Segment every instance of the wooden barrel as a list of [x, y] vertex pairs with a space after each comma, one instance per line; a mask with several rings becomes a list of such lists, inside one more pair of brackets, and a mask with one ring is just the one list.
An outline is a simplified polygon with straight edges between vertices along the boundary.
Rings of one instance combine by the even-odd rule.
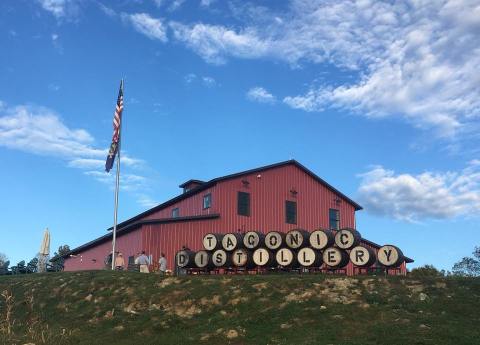
[[272, 250], [276, 250], [277, 249], [284, 243], [285, 237], [285, 233], [283, 233], [276, 231], [271, 231], [266, 234], [265, 239], [265, 245], [268, 249]]
[[211, 256], [213, 264], [216, 267], [230, 267], [232, 266], [231, 255], [229, 255], [226, 251], [222, 249], [217, 249], [219, 250], [214, 251]]
[[212, 261], [212, 257], [210, 253], [204, 250], [199, 250], [195, 255], [194, 259], [195, 265], [197, 268], [206, 269], [212, 269], [214, 266]]
[[222, 247], [222, 240], [224, 235], [219, 233], [209, 233], [204, 236], [202, 241], [204, 249], [209, 251], [213, 251]]
[[372, 265], [376, 262], [376, 256], [374, 250], [368, 247], [362, 246], [361, 245], [355, 247], [351, 249], [349, 256], [350, 256], [350, 261], [355, 265], [359, 267], [368, 267]]
[[223, 236], [222, 241], [222, 246], [224, 250], [228, 251], [232, 251], [238, 248], [244, 247], [243, 246], [243, 235], [240, 233], [228, 233]]
[[333, 245], [335, 241], [335, 237], [334, 233], [330, 230], [324, 229], [318, 229], [313, 231], [310, 235], [309, 239], [310, 245], [313, 248], [318, 250], [322, 250]]
[[287, 248], [280, 248], [276, 253], [276, 261], [279, 266], [291, 268], [296, 267], [300, 266], [299, 265], [297, 258], [295, 254], [291, 249]]
[[262, 233], [257, 231], [250, 231], [246, 233], [245, 234], [243, 238], [243, 243], [246, 248], [250, 249], [254, 249], [260, 247], [264, 245], [265, 237], [266, 236]]
[[232, 256], [232, 261], [234, 266], [240, 267], [251, 268], [255, 267], [255, 262], [254, 264], [252, 252], [245, 249], [240, 248], [233, 251]]
[[304, 247], [299, 250], [297, 254], [297, 259], [300, 265], [306, 267], [320, 267], [323, 263], [323, 258], [321, 253], [309, 247]]
[[288, 231], [285, 237], [285, 242], [288, 247], [294, 249], [302, 248], [308, 245], [309, 241], [310, 234], [308, 231], [301, 229], [295, 229]]
[[252, 257], [255, 264], [256, 265], [260, 267], [274, 267], [276, 266], [275, 255], [270, 251], [264, 248], [257, 248], [253, 253]]
[[181, 250], [176, 253], [176, 265], [181, 268], [191, 268], [195, 267], [195, 262], [194, 260], [195, 256], [195, 252], [194, 252], [190, 250]]
[[335, 238], [335, 242], [336, 246], [342, 249], [350, 249], [360, 244], [361, 238], [361, 236], [359, 232], [354, 229], [348, 228], [343, 228], [336, 233]]
[[345, 267], [348, 263], [349, 262], [349, 258], [348, 254], [344, 250], [334, 247], [330, 247], [326, 249], [325, 249], [323, 253], [323, 260], [326, 265], [332, 268], [341, 268]]
[[397, 267], [401, 265], [405, 260], [405, 258], [402, 252], [398, 247], [391, 245], [384, 245], [378, 249], [377, 255], [378, 261], [380, 264], [386, 267]]

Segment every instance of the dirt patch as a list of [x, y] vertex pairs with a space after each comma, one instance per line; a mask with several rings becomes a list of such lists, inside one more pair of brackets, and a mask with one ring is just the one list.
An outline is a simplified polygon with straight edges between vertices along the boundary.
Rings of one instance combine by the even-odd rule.
[[163, 288], [173, 284], [177, 284], [181, 282], [181, 280], [177, 278], [166, 278], [161, 281], [162, 282], [157, 283], [157, 286], [161, 288]]
[[307, 290], [302, 293], [297, 293], [293, 292], [286, 296], [285, 299], [286, 302], [296, 302], [301, 303], [306, 301], [312, 298], [316, 294], [315, 290]]
[[445, 289], [447, 286], [448, 285], [444, 282], [436, 282], [435, 285], [436, 288], [441, 289]]
[[238, 331], [237, 331], [233, 329], [229, 330], [228, 330], [225, 335], [227, 339], [233, 339], [238, 337], [239, 335]]
[[231, 299], [228, 303], [229, 304], [233, 306], [237, 305], [241, 303], [247, 302], [249, 300], [248, 297], [242, 296], [244, 297], [239, 297]]
[[219, 295], [215, 295], [212, 297], [202, 297], [200, 300], [200, 304], [203, 306], [209, 306], [218, 305], [221, 303], [221, 299]]
[[419, 282], [417, 283], [419, 284], [410, 285], [406, 285], [406, 287], [411, 291], [409, 292], [415, 293], [419, 293], [423, 292], [425, 287]]
[[338, 278], [334, 279], [327, 279], [325, 280], [325, 284], [326, 284], [337, 290], [350, 290], [358, 284], [358, 279], [350, 278]]
[[268, 283], [266, 282], [262, 283], [260, 283], [252, 285], [252, 287], [256, 289], [257, 291], [261, 291], [268, 288]]
[[202, 312], [202, 310], [194, 301], [190, 300], [185, 300], [187, 301], [184, 301], [179, 304], [172, 305], [168, 305], [164, 308], [167, 313], [173, 314], [182, 318], [190, 318]]

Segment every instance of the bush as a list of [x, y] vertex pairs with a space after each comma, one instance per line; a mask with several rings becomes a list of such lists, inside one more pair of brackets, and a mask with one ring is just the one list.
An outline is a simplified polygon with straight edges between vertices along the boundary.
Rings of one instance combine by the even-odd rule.
[[426, 265], [424, 266], [412, 269], [411, 273], [409, 274], [413, 277], [421, 278], [430, 277], [434, 278], [435, 277], [444, 277], [445, 275], [445, 271], [443, 270], [440, 271], [437, 269], [432, 265]]

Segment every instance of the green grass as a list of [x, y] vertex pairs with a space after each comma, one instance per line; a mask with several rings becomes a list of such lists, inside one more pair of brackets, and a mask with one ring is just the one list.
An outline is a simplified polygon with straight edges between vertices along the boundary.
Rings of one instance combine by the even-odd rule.
[[[7, 344], [146, 344], [359, 344], [480, 344], [480, 280], [455, 278], [441, 279], [414, 279], [402, 277], [357, 277], [353, 278], [317, 275], [265, 275], [169, 277], [163, 278], [156, 275], [125, 272], [95, 271], [91, 272], [38, 274], [0, 277], [0, 292], [6, 290], [13, 294], [13, 334], [7, 335], [5, 317], [7, 307], [4, 299], [0, 299], [0, 342]], [[428, 296], [424, 301], [419, 300], [422, 292]], [[229, 333], [237, 336], [228, 337]]]

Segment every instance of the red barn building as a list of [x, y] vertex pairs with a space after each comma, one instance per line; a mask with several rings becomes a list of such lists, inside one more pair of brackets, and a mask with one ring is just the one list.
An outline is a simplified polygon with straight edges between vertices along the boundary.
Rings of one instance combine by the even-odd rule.
[[[297, 228], [302, 228], [311, 231], [318, 228], [340, 229], [344, 227], [355, 228], [355, 212], [363, 208], [295, 160], [291, 160], [279, 163], [217, 178], [208, 181], [190, 180], [180, 185], [183, 189], [183, 193], [130, 219], [118, 224], [116, 248], [131, 262], [134, 256], [143, 250], [152, 257], [154, 263], [158, 262], [161, 251], [166, 254], [169, 269], [173, 269], [175, 254], [184, 244], [194, 251], [202, 248], [202, 239], [205, 234], [213, 232], [245, 232], [251, 230], [257, 230], [265, 233], [272, 230], [284, 232]], [[111, 251], [112, 229], [108, 229], [110, 233], [72, 250], [65, 258], [65, 271], [81, 270], [101, 269], [105, 267], [104, 259]], [[363, 244], [377, 250], [380, 246], [367, 240], [362, 240]], [[347, 267], [347, 274], [353, 274], [353, 267], [350, 262]], [[406, 266], [404, 262], [400, 268], [401, 273], [406, 273]], [[413, 261], [407, 258], [407, 262]]]

